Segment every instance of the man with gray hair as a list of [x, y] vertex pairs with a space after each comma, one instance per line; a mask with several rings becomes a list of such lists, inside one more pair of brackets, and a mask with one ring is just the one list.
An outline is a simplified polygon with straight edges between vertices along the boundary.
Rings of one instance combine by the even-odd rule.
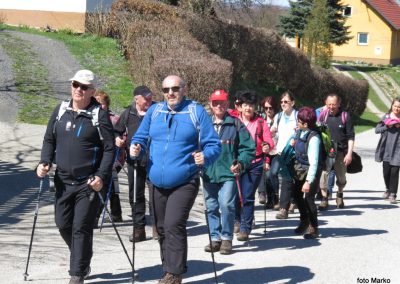
[[56, 190], [55, 199], [55, 221], [60, 233], [70, 250], [70, 284], [83, 283], [85, 277], [89, 276], [92, 253], [93, 230], [100, 202], [97, 194], [111, 177], [114, 155], [114, 131], [108, 113], [101, 108], [99, 104], [93, 96], [95, 92], [95, 76], [90, 70], [79, 70], [71, 80], [71, 99], [63, 102], [55, 108], [49, 120], [45, 134], [41, 154], [41, 159], [36, 169], [37, 177], [44, 178], [53, 163], [57, 164], [54, 181]]

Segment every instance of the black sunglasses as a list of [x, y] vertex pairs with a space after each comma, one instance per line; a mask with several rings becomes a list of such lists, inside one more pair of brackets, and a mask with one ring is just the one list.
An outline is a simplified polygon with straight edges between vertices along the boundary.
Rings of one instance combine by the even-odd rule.
[[168, 87], [162, 88], [163, 93], [167, 94], [167, 92], [168, 94], [171, 89], [172, 91], [173, 92], [177, 92], [182, 88], [179, 86], [174, 86], [172, 87]]
[[273, 110], [273, 107], [264, 107], [265, 110]]
[[76, 90], [79, 86], [81, 90], [85, 91], [91, 88], [91, 86], [89, 85], [80, 84], [79, 82], [74, 81], [73, 80], [72, 85]]

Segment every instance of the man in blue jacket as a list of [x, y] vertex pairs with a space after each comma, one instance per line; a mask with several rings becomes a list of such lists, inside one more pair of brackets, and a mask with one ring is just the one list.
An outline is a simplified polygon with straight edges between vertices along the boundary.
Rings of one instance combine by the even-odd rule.
[[202, 106], [186, 98], [187, 87], [183, 79], [175, 75], [169, 75], [162, 81], [162, 88], [165, 101], [154, 105], [148, 110], [139, 128], [132, 139], [130, 150], [130, 156], [137, 157], [143, 155], [147, 149], [148, 140], [151, 139], [149, 153], [148, 176], [153, 185], [154, 216], [159, 239], [164, 276], [159, 283], [181, 283], [183, 274], [187, 269], [187, 240], [186, 223], [198, 192], [199, 186], [198, 172], [201, 167], [211, 165], [218, 157], [221, 151], [221, 145], [210, 118]]

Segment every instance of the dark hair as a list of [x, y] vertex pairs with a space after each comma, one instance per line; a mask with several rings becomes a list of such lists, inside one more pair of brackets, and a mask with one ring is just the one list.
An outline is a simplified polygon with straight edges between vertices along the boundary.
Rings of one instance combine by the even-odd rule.
[[293, 93], [289, 90], [285, 90], [287, 91], [283, 92], [280, 98], [281, 99], [285, 97], [286, 96], [288, 96], [291, 101], [295, 101], [295, 99]]
[[392, 110], [393, 106], [395, 102], [400, 102], [400, 96], [398, 96], [394, 98], [391, 104], [391, 106], [388, 112], [388, 114], [390, 114]]
[[311, 129], [315, 129], [316, 127], [316, 120], [317, 122], [316, 114], [314, 109], [310, 107], [305, 106], [301, 108], [300, 108], [297, 115], [298, 120], [300, 120], [303, 122], [308, 124], [308, 128]]
[[238, 91], [239, 97], [239, 99], [242, 103], [251, 104], [255, 106], [257, 105], [257, 96], [255, 92], [253, 91]]
[[278, 112], [278, 108], [275, 100], [274, 97], [270, 96], [265, 97], [261, 102], [260, 105], [262, 109], [264, 109], [265, 103], [269, 103], [273, 109], [274, 113], [277, 113]]

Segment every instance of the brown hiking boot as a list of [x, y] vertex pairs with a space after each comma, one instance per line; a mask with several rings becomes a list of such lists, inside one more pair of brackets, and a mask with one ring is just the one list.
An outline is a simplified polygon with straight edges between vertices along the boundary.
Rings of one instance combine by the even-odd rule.
[[240, 241], [248, 241], [249, 237], [248, 233], [241, 231], [240, 231], [237, 237], [237, 240]]
[[259, 197], [259, 203], [261, 204], [265, 204], [266, 202], [266, 198], [267, 200], [266, 195], [266, 193], [264, 192], [259, 192], [258, 199]]
[[337, 208], [343, 209], [344, 208], [343, 193], [337, 193], [336, 204], [337, 204]]
[[318, 228], [316, 227], [314, 227], [310, 225], [308, 228], [308, 232], [307, 233], [303, 235], [304, 239], [317, 239], [319, 236]]
[[145, 228], [135, 228], [135, 236], [133, 236], [133, 234], [129, 236], [129, 241], [132, 242], [134, 237], [135, 242], [139, 242], [147, 240], [146, 239], [146, 235]]
[[240, 229], [240, 221], [235, 221], [234, 226], [234, 232], [235, 234], [239, 233]]
[[210, 247], [210, 244], [206, 245], [204, 249], [206, 253], [207, 252], [211, 252], [211, 248], [212, 246], [212, 251], [215, 252], [219, 251], [221, 246], [221, 241], [212, 241]]
[[327, 210], [329, 206], [328, 198], [327, 197], [323, 197], [321, 202], [318, 207], [318, 208], [320, 211]]
[[170, 273], [167, 272], [163, 277], [158, 283], [159, 284], [181, 284], [182, 282], [182, 276], [178, 274], [174, 274]]
[[276, 215], [276, 219], [288, 219], [288, 211], [287, 209], [281, 208], [279, 213]]
[[296, 208], [297, 210], [297, 205], [295, 203], [291, 203], [288, 211], [289, 214], [293, 214], [295, 211]]
[[232, 241], [230, 240], [222, 240], [221, 246], [220, 249], [220, 254], [227, 255], [231, 254], [232, 252]]
[[389, 199], [390, 204], [397, 204], [397, 202], [395, 194], [390, 194]]
[[308, 219], [306, 220], [301, 220], [297, 228], [294, 230], [295, 234], [302, 235], [300, 234], [304, 234], [304, 233], [307, 229], [309, 227], [309, 223], [310, 223]]

